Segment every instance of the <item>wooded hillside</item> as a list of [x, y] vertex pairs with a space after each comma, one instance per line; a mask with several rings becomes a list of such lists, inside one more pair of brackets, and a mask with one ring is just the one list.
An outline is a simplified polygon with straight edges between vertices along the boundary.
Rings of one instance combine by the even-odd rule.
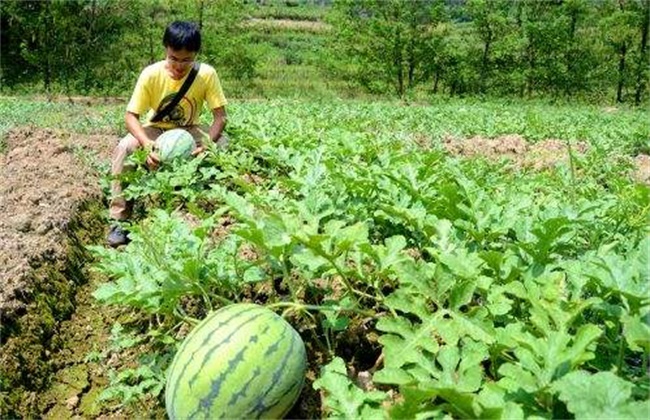
[[37, 1], [4, 0], [0, 5], [2, 23], [0, 76], [4, 93], [38, 93], [127, 96], [142, 67], [163, 58], [161, 43], [163, 28], [174, 19], [196, 20], [203, 28], [204, 44], [201, 59], [217, 66], [230, 96], [322, 95], [351, 96], [368, 93], [388, 96], [423, 95], [479, 95], [572, 98], [640, 104], [648, 98], [650, 0], [338, 0], [289, 0], [285, 1], [205, 0], [59, 0]]

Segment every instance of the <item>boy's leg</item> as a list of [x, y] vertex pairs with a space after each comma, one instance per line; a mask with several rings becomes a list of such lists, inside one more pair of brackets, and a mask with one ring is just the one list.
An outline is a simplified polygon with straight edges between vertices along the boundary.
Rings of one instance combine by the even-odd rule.
[[[184, 127], [193, 137], [196, 143], [197, 148], [200, 145], [205, 145], [205, 143], [209, 137], [209, 127], [201, 125], [194, 125], [192, 126]], [[220, 137], [216, 143], [218, 147], [223, 149], [227, 148], [229, 142], [229, 138], [225, 132], [222, 132]]]
[[[129, 134], [122, 138], [114, 150], [112, 161], [111, 170], [112, 177], [117, 177], [129, 168], [125, 163], [127, 157], [139, 147], [139, 143], [133, 135]], [[130, 215], [131, 205], [122, 197], [122, 192], [123, 186], [119, 179], [114, 179], [111, 184], [111, 198], [109, 210], [109, 217], [114, 220], [126, 220]], [[145, 131], [151, 140], [155, 140], [164, 130], [152, 127], [144, 127]]]

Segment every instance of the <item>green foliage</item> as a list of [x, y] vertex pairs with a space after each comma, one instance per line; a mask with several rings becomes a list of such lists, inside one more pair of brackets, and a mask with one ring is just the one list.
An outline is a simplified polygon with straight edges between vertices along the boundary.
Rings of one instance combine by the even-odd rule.
[[33, 2], [9, 1], [2, 3], [3, 27], [3, 55], [6, 51], [13, 60], [2, 60], [2, 77], [4, 82], [11, 84], [41, 82], [45, 91], [49, 93], [56, 89], [63, 89], [67, 92], [80, 90], [93, 91], [100, 91], [106, 88], [105, 82], [117, 79], [99, 77], [95, 69], [111, 62], [115, 56], [114, 45], [120, 41], [120, 34], [129, 23], [130, 14], [125, 13], [129, 2], [119, 1], [57, 1]]
[[[647, 362], [650, 349], [647, 221], [650, 214], [648, 187], [633, 181], [626, 166], [615, 161], [632, 152], [634, 142], [649, 133], [642, 111], [622, 110], [614, 115], [595, 108], [464, 100], [417, 107], [383, 103], [272, 101], [243, 103], [231, 108], [229, 128], [231, 148], [132, 178], [128, 188], [135, 199], [148, 198], [142, 219], [132, 227], [132, 242], [121, 251], [95, 247], [96, 268], [111, 279], [94, 293], [101, 302], [125, 307], [163, 325], [192, 323], [186, 312], [188, 299], [198, 315], [227, 302], [247, 300], [283, 307], [309, 344], [333, 358], [313, 384], [322, 394], [326, 415], [339, 418], [414, 417], [594, 417], [616, 413], [634, 417], [647, 405]], [[543, 170], [518, 167], [509, 162], [451, 155], [441, 142], [450, 135], [495, 137], [517, 131], [530, 143], [556, 137], [569, 146], [584, 140], [590, 148]], [[348, 376], [347, 366], [372, 378], [359, 388]], [[349, 348], [371, 349], [363, 365]], [[171, 212], [172, 208], [199, 218], [192, 223]], [[172, 353], [174, 338], [155, 342]], [[584, 385], [595, 390], [586, 396]]]
[[555, 389], [559, 392], [559, 398], [566, 403], [569, 411], [574, 414], [576, 419], [591, 418], [628, 418], [641, 419], [647, 416], [649, 407], [647, 402], [637, 401], [631, 401], [631, 396], [634, 385], [622, 379], [611, 372], [601, 372], [593, 374], [583, 371], [576, 371], [567, 375], [556, 383]]
[[236, 0], [223, 0], [219, 2], [145, 1], [134, 3], [126, 1], [67, 1], [56, 0], [42, 2], [2, 1], [3, 37], [3, 55], [6, 51], [14, 60], [2, 60], [2, 80], [8, 85], [18, 86], [23, 83], [33, 86], [40, 86], [47, 93], [62, 92], [69, 95], [75, 93], [130, 94], [138, 74], [148, 64], [164, 58], [161, 42], [165, 25], [176, 19], [193, 19], [203, 28], [203, 58], [231, 79], [247, 80], [255, 75], [256, 58], [246, 39], [246, 32], [241, 30], [244, 10]]
[[79, 104], [48, 102], [17, 97], [2, 97], [0, 104], [0, 133], [4, 134], [15, 127], [30, 125], [36, 127], [62, 129], [81, 134], [112, 133], [119, 134], [123, 129], [123, 122], [119, 121], [123, 114], [122, 106], [108, 105], [98, 105], [90, 108], [86, 105]]
[[165, 384], [165, 378], [164, 371], [149, 357], [139, 361], [140, 365], [134, 369], [130, 368], [117, 372], [113, 372], [110, 376], [110, 384], [102, 392], [99, 397], [99, 402], [112, 401], [116, 401], [118, 407], [128, 405], [138, 401], [147, 396], [156, 397], [161, 394]]
[[431, 0], [415, 1], [369, 1], [362, 2], [337, 2], [328, 20], [333, 26], [331, 49], [335, 57], [342, 56], [343, 60], [328, 63], [333, 74], [345, 77], [373, 92], [393, 91], [400, 96], [428, 83], [435, 94], [445, 90], [453, 95], [474, 94], [569, 97], [588, 95], [601, 96], [603, 87], [607, 86], [610, 94], [615, 91], [617, 103], [626, 100], [624, 93], [634, 91], [634, 103], [638, 105], [648, 87], [647, 64], [648, 2], [621, 3], [617, 9], [614, 2], [591, 2], [584, 0], [554, 2], [500, 0], [496, 1], [473, 0], [459, 6]]
[[[231, 242], [224, 242], [215, 248], [210, 246], [206, 231], [214, 220], [206, 219], [201, 226], [191, 229], [181, 220], [162, 211], [156, 211], [148, 221], [132, 229], [129, 235], [132, 241], [124, 253], [101, 247], [91, 247], [92, 252], [102, 261], [95, 267], [98, 271], [117, 280], [101, 286], [94, 293], [95, 299], [108, 304], [124, 304], [151, 313], [165, 314], [182, 313], [181, 299], [194, 296], [203, 299], [207, 306], [211, 307], [212, 294], [207, 291], [215, 288], [227, 290], [238, 281], [234, 268], [224, 267], [223, 258], [233, 251]], [[215, 287], [215, 283], [221, 284]]]
[[649, 1], [585, 0], [555, 1], [519, 0], [468, 1], [400, 0], [254, 2], [239, 0], [204, 1], [150, 0], [140, 2], [92, 0], [53, 0], [40, 2], [2, 1], [2, 59], [0, 76], [4, 92], [45, 92], [49, 94], [106, 94], [128, 96], [142, 67], [164, 58], [160, 42], [165, 26], [174, 19], [192, 19], [202, 25], [204, 46], [200, 59], [217, 67], [228, 97], [313, 96], [328, 97], [375, 95], [382, 97], [414, 97], [482, 95], [492, 96], [592, 100], [642, 105], [648, 101], [650, 5]]
[[327, 11], [327, 8], [332, 0], [273, 0], [258, 2], [257, 7], [252, 8], [250, 12], [253, 17], [260, 19], [283, 19], [305, 21], [317, 21], [322, 19]]
[[366, 419], [379, 418], [383, 417], [381, 407], [381, 402], [387, 398], [385, 393], [378, 391], [364, 392], [348, 379], [347, 373], [344, 362], [341, 358], [335, 357], [328, 365], [324, 366], [319, 379], [314, 382], [314, 387], [325, 392], [325, 400], [324, 398], [325, 409], [328, 414], [327, 418], [346, 419]]
[[426, 74], [428, 28], [437, 24], [442, 18], [442, 1], [423, 0], [404, 2], [399, 0], [391, 1], [369, 1], [349, 1], [336, 3], [336, 14], [331, 19], [335, 27], [332, 37], [335, 43], [336, 53], [345, 57], [342, 61], [352, 72], [352, 77], [367, 89], [377, 92], [389, 90], [400, 96], [423, 80], [423, 75]]

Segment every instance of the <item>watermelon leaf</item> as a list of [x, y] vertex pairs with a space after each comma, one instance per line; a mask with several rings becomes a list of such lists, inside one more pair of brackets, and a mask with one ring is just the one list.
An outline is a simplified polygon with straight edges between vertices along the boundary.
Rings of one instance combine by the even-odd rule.
[[602, 372], [591, 374], [585, 371], [579, 370], [568, 374], [553, 384], [554, 391], [558, 392], [560, 400], [566, 403], [569, 411], [575, 415], [576, 419], [605, 418], [616, 418], [647, 419], [650, 412], [650, 405], [647, 401], [630, 401], [634, 385], [611, 372]]
[[347, 419], [376, 419], [384, 417], [383, 411], [380, 404], [387, 398], [387, 394], [379, 391], [364, 391], [353, 383], [348, 377], [344, 362], [340, 357], [335, 357], [330, 363], [324, 366], [320, 377], [313, 384], [314, 389], [322, 391], [325, 395], [324, 401], [325, 409], [329, 414], [328, 418]]

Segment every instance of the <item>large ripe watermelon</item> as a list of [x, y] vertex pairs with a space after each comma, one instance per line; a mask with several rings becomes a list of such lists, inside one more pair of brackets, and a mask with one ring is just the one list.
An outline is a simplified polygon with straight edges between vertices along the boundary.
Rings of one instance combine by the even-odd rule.
[[180, 158], [188, 158], [191, 154], [195, 147], [195, 141], [191, 134], [185, 130], [181, 129], [173, 129], [166, 131], [156, 139], [156, 144], [157, 152], [160, 158], [161, 162], [166, 162]]
[[228, 418], [246, 419], [257, 418], [281, 418], [291, 409], [300, 393], [304, 381], [306, 366], [306, 351], [300, 335], [282, 318], [267, 308], [253, 304], [233, 304], [212, 313], [192, 330], [183, 342], [173, 361], [168, 373], [165, 395], [167, 413], [171, 419], [201, 418], [205, 419]]

